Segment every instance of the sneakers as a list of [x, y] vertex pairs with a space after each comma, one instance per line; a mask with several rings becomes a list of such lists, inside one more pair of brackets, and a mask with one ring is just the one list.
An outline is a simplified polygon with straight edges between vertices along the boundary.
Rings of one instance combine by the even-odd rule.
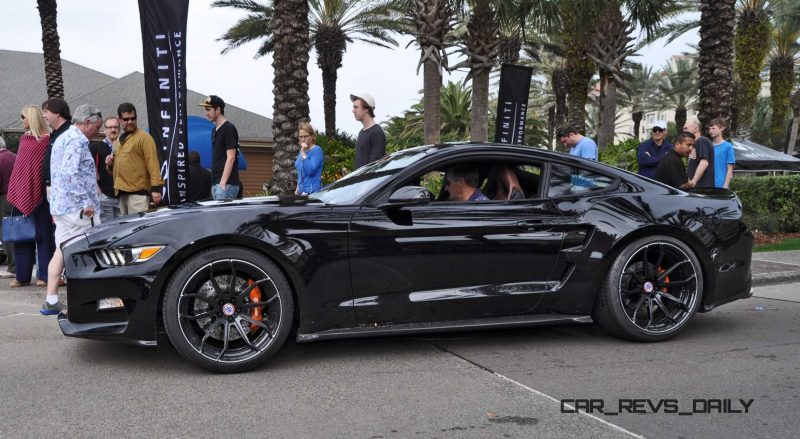
[[63, 305], [59, 302], [52, 304], [45, 302], [40, 309], [40, 313], [43, 315], [53, 315], [58, 313], [64, 309]]
[[3, 279], [11, 278], [15, 278], [17, 274], [6, 271], [2, 271], [4, 272], [0, 272], [0, 278], [5, 278]]

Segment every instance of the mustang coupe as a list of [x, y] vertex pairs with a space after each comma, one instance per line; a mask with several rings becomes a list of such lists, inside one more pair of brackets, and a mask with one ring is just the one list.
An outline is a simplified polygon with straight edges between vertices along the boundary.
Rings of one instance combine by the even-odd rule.
[[[153, 347], [164, 331], [177, 351], [190, 362], [215, 372], [237, 372], [259, 366], [279, 351], [291, 332], [299, 342], [339, 338], [512, 327], [560, 323], [597, 323], [614, 335], [645, 342], [665, 340], [685, 328], [695, 314], [750, 295], [752, 236], [743, 222], [740, 200], [728, 190], [684, 192], [606, 165], [536, 148], [490, 144], [452, 144], [406, 149], [361, 168], [308, 196], [265, 197], [174, 206], [100, 225], [64, 245], [69, 306], [58, 321], [66, 336], [125, 341]], [[454, 194], [484, 194], [473, 202]]]

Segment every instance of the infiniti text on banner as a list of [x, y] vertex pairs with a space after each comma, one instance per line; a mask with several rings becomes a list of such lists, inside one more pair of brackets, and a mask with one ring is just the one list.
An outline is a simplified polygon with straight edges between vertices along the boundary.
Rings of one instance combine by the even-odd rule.
[[165, 204], [175, 204], [185, 202], [187, 195], [187, 159], [186, 66], [186, 31], [189, 0], [138, 0], [142, 34], [145, 84], [149, 130], [154, 139], [158, 149], [161, 162], [161, 176], [165, 181], [163, 197]]
[[508, 144], [524, 144], [525, 123], [527, 110], [528, 97], [533, 68], [507, 64], [503, 64], [501, 68], [495, 136], [494, 142]]

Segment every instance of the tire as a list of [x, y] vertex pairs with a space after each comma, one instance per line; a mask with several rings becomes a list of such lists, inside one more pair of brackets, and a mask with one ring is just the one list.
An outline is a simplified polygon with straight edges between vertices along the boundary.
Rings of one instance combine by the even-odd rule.
[[286, 340], [291, 329], [294, 309], [291, 289], [285, 277], [276, 265], [260, 253], [242, 247], [224, 246], [206, 250], [190, 258], [179, 267], [166, 286], [162, 309], [165, 328], [171, 343], [181, 356], [198, 366], [214, 372], [225, 373], [241, 372], [260, 366], [279, 351]]
[[626, 246], [615, 258], [602, 285], [594, 310], [594, 318], [604, 329], [617, 336], [635, 341], [654, 342], [665, 340], [680, 332], [695, 315], [703, 296], [703, 273], [698, 259], [692, 250], [680, 240], [667, 236], [654, 235], [639, 239]]

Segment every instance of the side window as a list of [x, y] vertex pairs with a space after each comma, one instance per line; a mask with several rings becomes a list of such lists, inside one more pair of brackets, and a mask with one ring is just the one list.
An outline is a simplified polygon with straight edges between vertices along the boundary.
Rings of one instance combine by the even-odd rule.
[[548, 187], [548, 197], [556, 197], [566, 195], [577, 194], [604, 189], [613, 183], [613, 179], [604, 175], [590, 171], [565, 165], [557, 164], [552, 164]]
[[505, 201], [531, 199], [539, 197], [539, 182], [541, 175], [541, 166], [537, 164], [527, 163], [498, 162], [492, 164], [488, 169], [487, 178], [482, 189], [483, 193], [489, 200], [498, 201]]

